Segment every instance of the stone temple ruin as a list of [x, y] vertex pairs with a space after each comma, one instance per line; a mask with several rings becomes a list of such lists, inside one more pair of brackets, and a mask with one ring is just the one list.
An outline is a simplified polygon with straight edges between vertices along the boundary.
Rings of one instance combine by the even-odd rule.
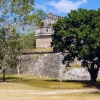
[[36, 40], [36, 47], [39, 48], [50, 48], [51, 46], [50, 42], [52, 42], [51, 36], [54, 32], [54, 30], [52, 28], [52, 24], [56, 22], [60, 16], [55, 15], [52, 13], [48, 13], [47, 19], [46, 19], [42, 21], [44, 25], [41, 27], [38, 26], [36, 29], [36, 34], [35, 32]]
[[[76, 80], [85, 80], [89, 79], [89, 76], [87, 71], [84, 70], [86, 69], [80, 68], [77, 69], [76, 67], [75, 69], [73, 68], [70, 69], [64, 73], [63, 73], [65, 69], [65, 67], [62, 63], [61, 60], [62, 62], [62, 55], [60, 53], [56, 53], [58, 54], [52, 52], [52, 53], [49, 52], [45, 54], [44, 52], [46, 51], [42, 51], [42, 56], [40, 56], [37, 60], [36, 62], [35, 60], [35, 65], [33, 64], [34, 67], [31, 68], [30, 69], [32, 70], [28, 71], [29, 69], [29, 66], [28, 69], [26, 72], [34, 73], [35, 74], [36, 72], [40, 74], [38, 75], [45, 76], [46, 76], [54, 78], [58, 78], [62, 76], [63, 76], [63, 79]], [[36, 48], [51, 48], [51, 41], [52, 43], [51, 35], [53, 35], [54, 31], [52, 27], [52, 24], [56, 22], [57, 22], [57, 21], [59, 17], [62, 18], [62, 17], [55, 15], [52, 13], [48, 13], [48, 15], [46, 19], [41, 22], [43, 22], [43, 26], [41, 28], [40, 26], [36, 27], [36, 34], [35, 32], [36, 40]], [[24, 58], [23, 61], [25, 64], [24, 66], [26, 66], [27, 63], [25, 63]], [[32, 66], [31, 63], [30, 61], [30, 66]], [[39, 60], [40, 58], [41, 60], [41, 61]], [[82, 75], [80, 74], [83, 73]], [[27, 59], [26, 61], [28, 61]], [[37, 66], [39, 67], [36, 67]], [[33, 68], [33, 71], [32, 69]]]
[[[74, 68], [74, 67], [66, 69], [65, 65], [62, 64], [63, 55], [60, 54], [62, 53], [55, 53], [52, 51], [48, 51], [48, 49], [47, 48], [47, 52], [45, 49], [41, 52], [41, 50], [41, 49], [40, 50], [40, 51], [36, 52], [28, 53], [23, 53], [21, 56], [21, 58], [20, 67], [18, 67], [15, 69], [7, 69], [12, 71], [9, 72], [18, 73], [18, 72], [20, 73], [27, 74], [31, 74], [35, 75], [39, 77], [41, 76], [42, 77], [47, 76], [45, 77], [56, 78], [66, 80], [89, 80], [90, 78], [90, 76], [87, 70], [83, 68]], [[46, 48], [52, 47], [51, 46], [50, 42], [52, 42], [51, 36], [54, 32], [52, 28], [52, 24], [56, 22], [58, 20], [59, 16], [57, 16], [51, 13], [49, 13], [47, 19], [43, 20], [44, 25], [41, 27], [37, 27], [36, 30], [36, 35], [35, 33], [36, 39], [36, 47], [39, 48]], [[100, 74], [99, 74], [98, 73], [98, 78], [100, 78]], [[99, 72], [100, 73], [100, 70]]]

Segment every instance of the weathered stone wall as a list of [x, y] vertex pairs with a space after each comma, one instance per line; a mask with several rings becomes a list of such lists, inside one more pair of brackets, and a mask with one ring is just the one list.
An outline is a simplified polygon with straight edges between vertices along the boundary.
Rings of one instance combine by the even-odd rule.
[[[88, 72], [85, 68], [70, 68], [70, 67], [66, 70], [64, 65], [62, 63], [62, 58], [63, 58], [61, 54], [59, 53], [49, 53], [41, 54], [43, 53], [39, 53], [35, 54], [25, 54], [21, 56], [21, 61], [19, 69], [19, 73], [26, 74], [33, 74], [39, 76], [44, 76], [54, 78], [60, 78], [70, 80], [89, 80], [90, 78], [90, 76]], [[13, 73], [17, 73], [18, 72], [18, 68], [14, 69], [14, 68], [8, 70]], [[100, 78], [100, 72], [99, 70], [98, 78]]]
[[63, 77], [64, 79], [73, 80], [89, 80], [90, 78], [90, 76], [88, 72], [85, 68], [69, 68], [64, 74], [63, 72]]
[[61, 75], [62, 77], [63, 71], [65, 68], [65, 67], [62, 63], [61, 61], [62, 57], [59, 53], [50, 53], [48, 54], [38, 54], [24, 55], [21, 56], [22, 58], [21, 62], [20, 73], [33, 74], [41, 76], [51, 77], [55, 78], [59, 78]]
[[36, 47], [39, 48], [47, 48], [51, 47], [51, 44], [50, 44], [52, 41], [51, 36], [37, 36], [36, 39]]

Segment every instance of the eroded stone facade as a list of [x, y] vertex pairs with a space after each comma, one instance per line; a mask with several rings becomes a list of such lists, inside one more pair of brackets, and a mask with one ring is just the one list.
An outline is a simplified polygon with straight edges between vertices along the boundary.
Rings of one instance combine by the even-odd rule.
[[36, 29], [36, 35], [35, 33], [36, 39], [36, 47], [39, 48], [47, 48], [51, 47], [51, 43], [49, 42], [52, 42], [51, 36], [54, 32], [54, 30], [52, 28], [52, 24], [56, 22], [58, 20], [59, 16], [54, 15], [53, 13], [49, 13], [47, 19], [46, 19], [42, 21], [44, 25], [41, 27], [38, 26]]
[[50, 41], [51, 43], [52, 40], [50, 35], [46, 35], [48, 36], [45, 35], [43, 36], [37, 36], [36, 41], [36, 47], [39, 48], [47, 48], [51, 47]]

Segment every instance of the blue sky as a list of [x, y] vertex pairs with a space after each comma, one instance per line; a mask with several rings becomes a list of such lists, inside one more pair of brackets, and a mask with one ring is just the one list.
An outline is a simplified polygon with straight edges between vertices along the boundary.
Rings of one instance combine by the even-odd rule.
[[71, 10], [75, 10], [79, 8], [92, 9], [96, 9], [100, 8], [100, 0], [35, 0], [35, 8], [37, 9], [41, 9], [45, 11], [47, 13], [51, 12], [57, 15], [64, 16], [66, 16], [68, 12], [69, 13]]

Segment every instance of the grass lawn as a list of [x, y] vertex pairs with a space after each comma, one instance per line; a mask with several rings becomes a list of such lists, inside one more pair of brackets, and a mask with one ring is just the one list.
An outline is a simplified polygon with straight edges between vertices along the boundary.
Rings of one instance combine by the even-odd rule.
[[[54, 79], [46, 77], [40, 77], [32, 75], [25, 75], [19, 74], [21, 75], [6, 75], [6, 82], [17, 83], [25, 84], [35, 87], [39, 88], [52, 89], [75, 89], [90, 88], [100, 88], [100, 81], [95, 82], [85, 81], [81, 81], [69, 80], [65, 80], [61, 82], [60, 81], [59, 79]], [[2, 82], [1, 78], [2, 80], [2, 75], [0, 75], [0, 79]]]
[[[0, 82], [0, 100], [47, 100], [45, 99], [50, 100], [100, 100], [100, 91], [98, 90], [99, 88], [100, 83], [99, 81], [96, 83], [92, 83], [88, 81], [63, 81], [61, 84], [60, 81], [58, 79], [42, 78], [43, 77], [39, 78], [38, 77], [31, 75], [8, 75], [7, 74], [6, 79], [7, 77], [6, 82]], [[92, 90], [90, 89], [95, 89], [98, 91], [89, 91], [87, 90]], [[1, 75], [0, 78], [1, 80]]]

